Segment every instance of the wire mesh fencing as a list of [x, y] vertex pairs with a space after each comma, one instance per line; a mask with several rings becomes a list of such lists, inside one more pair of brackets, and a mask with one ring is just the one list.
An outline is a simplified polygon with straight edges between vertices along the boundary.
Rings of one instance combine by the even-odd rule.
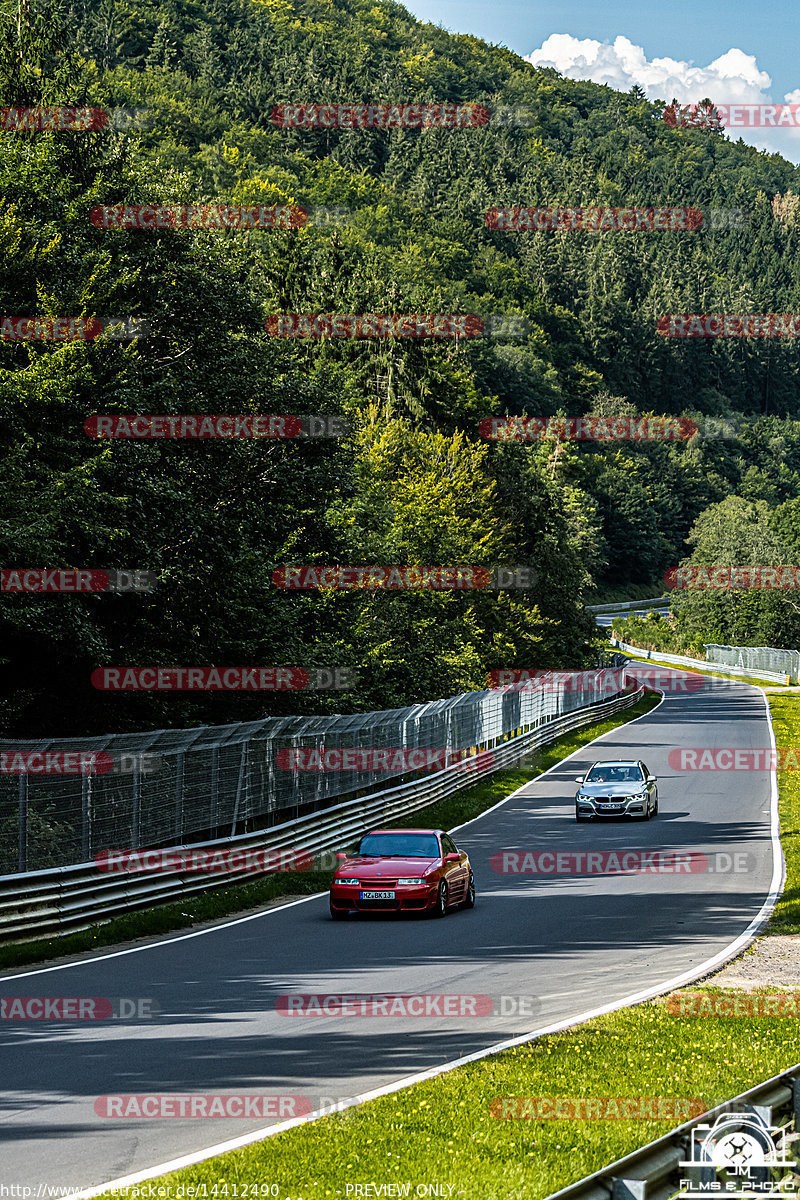
[[274, 825], [380, 789], [390, 780], [396, 786], [436, 770], [463, 765], [522, 730], [536, 727], [568, 712], [608, 699], [624, 690], [619, 674], [608, 670], [549, 674], [549, 684], [482, 691], [394, 710], [342, 716], [269, 718], [233, 725], [62, 740], [0, 741], [0, 875], [86, 863], [109, 848], [137, 850], [226, 837]]
[[800, 679], [800, 651], [761, 646], [757, 647], [743, 647], [706, 644], [706, 661], [753, 670], [760, 670], [788, 675], [795, 685]]

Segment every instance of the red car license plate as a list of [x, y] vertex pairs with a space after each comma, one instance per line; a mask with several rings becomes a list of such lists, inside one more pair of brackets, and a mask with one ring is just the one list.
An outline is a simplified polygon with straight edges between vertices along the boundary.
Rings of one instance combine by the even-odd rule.
[[361, 900], [367, 900], [371, 899], [380, 900], [395, 900], [395, 891], [375, 891], [361, 891], [360, 896]]

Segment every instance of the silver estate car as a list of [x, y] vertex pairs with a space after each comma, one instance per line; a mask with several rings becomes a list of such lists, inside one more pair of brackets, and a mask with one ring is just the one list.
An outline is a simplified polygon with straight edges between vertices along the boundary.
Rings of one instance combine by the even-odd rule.
[[642, 820], [648, 820], [658, 812], [658, 797], [657, 780], [641, 760], [596, 762], [585, 775], [576, 777], [576, 781], [580, 785], [576, 794], [576, 820], [583, 820], [598, 816], [630, 816]]

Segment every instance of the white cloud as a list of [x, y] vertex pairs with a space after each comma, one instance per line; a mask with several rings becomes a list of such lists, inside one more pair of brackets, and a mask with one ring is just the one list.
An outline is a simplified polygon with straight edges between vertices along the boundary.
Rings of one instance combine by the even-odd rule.
[[[634, 84], [640, 85], [650, 100], [671, 101], [673, 97], [683, 104], [691, 104], [707, 97], [720, 104], [767, 104], [775, 102], [769, 92], [771, 77], [759, 68], [755, 57], [737, 48], [732, 48], [706, 66], [696, 66], [692, 63], [665, 57], [647, 60], [644, 49], [623, 36], [616, 37], [613, 43], [602, 43], [593, 39], [580, 39], [567, 34], [553, 34], [545, 40], [541, 47], [525, 57], [535, 66], [552, 67], [568, 78], [590, 80], [627, 93]], [[774, 133], [759, 129], [736, 129], [728, 131], [733, 141], [741, 137], [750, 144], [782, 153], [793, 160], [798, 157], [797, 142], [800, 131], [787, 129]], [[783, 96], [786, 103], [800, 103], [800, 88]]]

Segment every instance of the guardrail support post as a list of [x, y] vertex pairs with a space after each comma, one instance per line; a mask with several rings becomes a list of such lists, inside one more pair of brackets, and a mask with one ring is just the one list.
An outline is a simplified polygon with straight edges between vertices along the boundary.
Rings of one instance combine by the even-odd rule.
[[27, 864], [28, 792], [28, 781], [26, 773], [21, 773], [18, 782], [18, 872], [22, 873], [28, 870]]
[[614, 1179], [613, 1182], [612, 1200], [646, 1200], [646, 1181]]

